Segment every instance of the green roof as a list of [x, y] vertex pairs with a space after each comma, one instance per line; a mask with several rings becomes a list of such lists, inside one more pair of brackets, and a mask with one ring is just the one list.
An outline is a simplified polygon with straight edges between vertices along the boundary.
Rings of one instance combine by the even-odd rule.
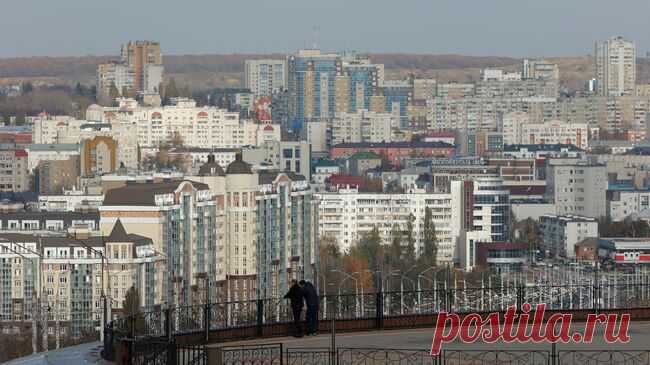
[[339, 166], [335, 161], [327, 159], [321, 159], [313, 166], [316, 167], [337, 167]]
[[381, 156], [373, 152], [369, 151], [359, 151], [350, 157], [350, 158], [359, 159], [381, 159]]

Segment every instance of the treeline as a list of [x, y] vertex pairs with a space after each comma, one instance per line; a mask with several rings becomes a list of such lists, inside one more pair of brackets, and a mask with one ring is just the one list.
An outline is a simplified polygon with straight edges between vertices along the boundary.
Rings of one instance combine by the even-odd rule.
[[24, 83], [22, 94], [17, 96], [0, 96], [0, 120], [8, 124], [11, 117], [16, 117], [16, 124], [22, 124], [25, 120], [25, 116], [34, 116], [44, 111], [52, 115], [70, 115], [82, 120], [85, 116], [85, 112], [88, 106], [95, 102], [95, 87], [88, 87], [78, 84], [74, 88], [64, 86], [44, 88], [35, 88], [29, 83]]

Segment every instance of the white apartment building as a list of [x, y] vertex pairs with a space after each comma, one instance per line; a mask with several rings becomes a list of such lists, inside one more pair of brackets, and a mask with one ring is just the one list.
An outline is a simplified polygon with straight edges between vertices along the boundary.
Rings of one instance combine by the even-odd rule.
[[121, 94], [123, 90], [133, 90], [135, 85], [135, 70], [129, 65], [118, 63], [106, 63], [98, 65], [97, 72], [97, 78], [96, 82], [97, 90], [97, 99], [106, 101], [110, 100], [110, 91], [113, 84], [116, 87], [117, 91]]
[[521, 73], [517, 72], [507, 72], [503, 70], [499, 69], [481, 69], [481, 81], [518, 81], [522, 79]]
[[517, 144], [572, 144], [580, 148], [584, 149], [588, 148], [589, 134], [589, 126], [585, 123], [568, 123], [557, 120], [553, 120], [542, 123], [530, 123], [519, 125], [520, 135]]
[[636, 90], [636, 48], [634, 43], [626, 40], [621, 37], [614, 37], [607, 40], [595, 43], [594, 58], [594, 63], [596, 72], [595, 77], [597, 81], [597, 91], [599, 95], [608, 96], [634, 95]]
[[599, 218], [607, 214], [606, 199], [606, 193], [608, 186], [607, 173], [605, 165], [591, 162], [587, 160], [567, 158], [547, 159], [546, 180], [547, 178], [546, 198], [553, 201], [558, 215], [577, 215], [594, 218]]
[[286, 89], [287, 81], [287, 67], [286, 60], [266, 59], [258, 60], [245, 60], [244, 81], [245, 87], [249, 89], [255, 98], [270, 96], [275, 92]]
[[543, 237], [543, 242], [542, 246], [546, 253], [552, 257], [565, 257], [570, 258], [575, 257], [575, 244], [576, 244], [587, 238], [598, 238], [598, 219], [579, 216], [567, 215], [558, 216], [556, 215], [544, 215], [540, 217], [540, 226]]
[[68, 144], [61, 143], [57, 144], [33, 144], [26, 148], [28, 155], [28, 167], [30, 172], [36, 168], [41, 161], [48, 161], [67, 160], [74, 156], [79, 156], [79, 144]]
[[279, 140], [280, 130], [279, 126], [273, 126], [257, 124], [251, 121], [239, 119], [239, 113], [213, 107], [197, 107], [195, 101], [187, 99], [176, 99], [174, 105], [162, 107], [139, 107], [135, 109], [133, 117], [136, 121], [138, 134], [138, 145], [143, 146], [158, 146], [172, 141], [177, 138], [187, 147], [215, 148], [236, 148], [247, 145], [257, 145], [261, 140], [275, 139]]
[[33, 119], [33, 134], [32, 136], [34, 144], [47, 144], [70, 143], [78, 143], [81, 126], [88, 123], [86, 120], [77, 120], [69, 116], [51, 116], [45, 113], [41, 113], [39, 116]]
[[650, 190], [611, 190], [607, 192], [607, 211], [610, 219], [615, 222], [619, 222], [634, 214], [638, 214], [650, 208]]
[[530, 118], [528, 113], [521, 111], [515, 111], [507, 113], [503, 116], [502, 121], [503, 145], [521, 144], [522, 134], [521, 129], [523, 125], [530, 123]]
[[85, 209], [96, 209], [101, 206], [105, 196], [101, 194], [88, 194], [83, 191], [77, 190], [64, 190], [63, 194], [51, 195], [39, 195], [38, 200], [38, 206], [40, 211], [55, 212], [70, 212]]
[[425, 211], [427, 207], [431, 209], [438, 242], [438, 262], [449, 262], [453, 261], [456, 244], [461, 226], [461, 198], [460, 193], [441, 194], [420, 192], [414, 192], [406, 194], [363, 193], [353, 188], [341, 189], [337, 192], [323, 192], [316, 195], [320, 201], [318, 222], [319, 228], [319, 236], [330, 236], [336, 239], [340, 248], [346, 251], [356, 244], [363, 236], [377, 227], [383, 243], [388, 245], [391, 241], [391, 232], [395, 224], [405, 232], [410, 214], [414, 216], [414, 235], [416, 239], [416, 252], [422, 249], [422, 244]]
[[559, 80], [559, 66], [544, 60], [538, 60], [524, 59], [523, 64], [522, 77], [525, 79]]
[[355, 113], [337, 113], [333, 119], [331, 128], [332, 134], [332, 145], [343, 143], [374, 142], [388, 142], [392, 141], [392, 130], [399, 127], [399, 119], [395, 114], [370, 112], [366, 110], [361, 110]]

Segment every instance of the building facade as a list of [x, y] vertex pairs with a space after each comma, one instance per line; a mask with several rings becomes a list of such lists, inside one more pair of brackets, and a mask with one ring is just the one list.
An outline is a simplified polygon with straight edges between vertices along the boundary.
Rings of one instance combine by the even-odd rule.
[[594, 55], [595, 75], [597, 82], [597, 91], [599, 95], [606, 96], [611, 96], [634, 95], [636, 90], [636, 48], [634, 43], [626, 40], [621, 37], [615, 37], [607, 40], [595, 43]]

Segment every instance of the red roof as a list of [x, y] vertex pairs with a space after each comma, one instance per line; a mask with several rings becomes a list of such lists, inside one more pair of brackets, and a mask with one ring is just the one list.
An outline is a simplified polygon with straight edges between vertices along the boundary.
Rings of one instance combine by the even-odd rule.
[[24, 150], [15, 150], [15, 157], [27, 157], [28, 155], [26, 151]]
[[272, 125], [267, 125], [264, 127], [264, 131], [267, 132], [267, 131], [270, 132], [274, 131], [274, 129]]
[[151, 118], [154, 119], [160, 119], [162, 118], [162, 114], [158, 112], [153, 112]]
[[206, 118], [208, 117], [208, 113], [204, 111], [202, 111], [198, 113], [198, 117], [201, 118]]
[[330, 184], [333, 185], [346, 185], [365, 186], [365, 182], [363, 177], [348, 175], [332, 175], [330, 178]]

